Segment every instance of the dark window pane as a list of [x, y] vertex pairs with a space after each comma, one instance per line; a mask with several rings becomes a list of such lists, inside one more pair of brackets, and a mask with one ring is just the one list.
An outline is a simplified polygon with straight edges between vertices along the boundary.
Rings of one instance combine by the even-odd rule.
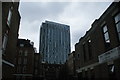
[[119, 20], [120, 21], [120, 13], [116, 15], [115, 18], [115, 22], [116, 24]]
[[109, 39], [109, 35], [108, 32], [104, 34], [105, 40], [105, 41]]
[[108, 30], [106, 24], [103, 28], [103, 32], [105, 43], [106, 48], [110, 47], [110, 40]]
[[5, 33], [2, 46], [3, 50], [5, 50], [7, 45], [8, 37]]
[[9, 10], [7, 21], [8, 26], [10, 26], [11, 18], [12, 14], [11, 7]]
[[116, 24], [117, 32], [120, 32], [120, 22]]
[[103, 29], [104, 34], [107, 30], [107, 26], [104, 26]]
[[86, 61], [86, 55], [85, 44], [83, 44], [83, 49], [84, 61]]
[[120, 31], [118, 34], [119, 39], [120, 41]]

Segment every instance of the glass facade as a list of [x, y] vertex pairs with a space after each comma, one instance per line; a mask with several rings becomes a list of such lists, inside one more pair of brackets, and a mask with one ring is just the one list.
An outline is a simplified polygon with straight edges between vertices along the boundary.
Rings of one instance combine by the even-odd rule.
[[46, 23], [42, 23], [41, 27], [40, 36], [40, 51], [38, 51], [42, 54], [43, 58], [43, 61], [46, 62], [51, 63], [55, 63], [57, 64], [66, 62], [66, 60], [68, 56], [68, 55], [70, 52], [70, 27], [66, 25], [52, 22], [48, 21], [44, 22]]

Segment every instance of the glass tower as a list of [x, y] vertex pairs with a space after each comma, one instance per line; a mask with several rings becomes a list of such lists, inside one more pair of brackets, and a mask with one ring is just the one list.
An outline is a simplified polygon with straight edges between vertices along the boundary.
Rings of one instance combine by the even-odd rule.
[[42, 56], [42, 61], [45, 62], [52, 64], [63, 64], [65, 63], [69, 53], [70, 53], [70, 27], [67, 25], [62, 24], [49, 21], [46, 21], [42, 23], [40, 30], [40, 42], [39, 51]]

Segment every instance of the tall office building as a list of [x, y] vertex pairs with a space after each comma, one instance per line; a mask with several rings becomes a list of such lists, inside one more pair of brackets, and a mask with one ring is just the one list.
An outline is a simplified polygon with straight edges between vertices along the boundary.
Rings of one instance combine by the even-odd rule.
[[41, 53], [42, 57], [42, 61], [53, 64], [53, 63], [56, 64], [61, 64], [65, 63], [69, 53], [70, 53], [70, 27], [67, 25], [62, 24], [49, 21], [46, 21], [42, 23], [40, 30], [40, 41], [39, 52]]

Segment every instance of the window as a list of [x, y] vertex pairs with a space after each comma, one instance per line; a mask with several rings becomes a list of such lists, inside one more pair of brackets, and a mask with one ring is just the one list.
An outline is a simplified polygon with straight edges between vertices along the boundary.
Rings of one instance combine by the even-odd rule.
[[116, 23], [120, 22], [120, 13], [118, 13], [115, 17], [115, 23]]
[[27, 58], [24, 58], [24, 64], [27, 64]]
[[116, 79], [115, 74], [115, 68], [114, 64], [110, 64], [109, 66], [108, 64], [108, 70], [110, 79], [112, 80], [116, 80], [115, 77]]
[[5, 33], [3, 40], [3, 42], [2, 46], [3, 50], [5, 50], [7, 45], [8, 37]]
[[26, 49], [24, 56], [27, 56], [28, 52]]
[[88, 49], [89, 59], [92, 59], [93, 55], [92, 54], [92, 48], [91, 39], [90, 39], [87, 41], [88, 45]]
[[79, 59], [80, 55], [78, 52], [78, 57]]
[[22, 60], [20, 56], [18, 59], [18, 64], [22, 64], [21, 63]]
[[120, 13], [116, 15], [115, 18], [115, 22], [118, 35], [119, 40], [120, 42]]
[[7, 23], [10, 28], [11, 19], [12, 15], [12, 11], [13, 7], [12, 6], [9, 10], [8, 14]]
[[86, 61], [86, 55], [85, 44], [83, 44], [83, 51], [84, 61]]
[[25, 73], [27, 68], [25, 67], [27, 66], [23, 66], [23, 73]]
[[19, 51], [19, 56], [22, 56], [22, 50]]
[[21, 72], [21, 67], [19, 65], [17, 68], [17, 73]]
[[108, 48], [110, 45], [110, 40], [107, 27], [106, 24], [103, 28], [104, 39], [105, 41], [105, 46]]
[[20, 47], [24, 47], [24, 44], [20, 44]]

